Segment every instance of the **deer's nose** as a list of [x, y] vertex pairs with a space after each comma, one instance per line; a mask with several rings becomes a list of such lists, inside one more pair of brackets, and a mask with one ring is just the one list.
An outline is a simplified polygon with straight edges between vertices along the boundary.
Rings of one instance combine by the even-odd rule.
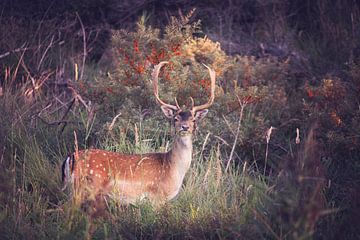
[[181, 130], [185, 131], [189, 130], [189, 126], [187, 125], [182, 125], [181, 128]]

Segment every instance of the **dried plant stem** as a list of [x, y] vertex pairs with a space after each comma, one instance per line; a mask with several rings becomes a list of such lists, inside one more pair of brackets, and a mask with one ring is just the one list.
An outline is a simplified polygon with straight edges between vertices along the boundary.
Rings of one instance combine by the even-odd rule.
[[0, 59], [6, 57], [12, 53], [14, 53], [26, 51], [30, 49], [31, 49], [33, 48], [25, 47], [26, 43], [24, 43], [21, 47], [14, 49], [10, 51], [6, 52], [2, 54], [0, 54]]
[[227, 164], [225, 171], [228, 171], [229, 168], [231, 163], [237, 142], [239, 135], [242, 122], [243, 114], [246, 104], [246, 102], [241, 101], [239, 97], [237, 96], [239, 104], [240, 104], [240, 114], [239, 118], [238, 125], [236, 132], [235, 137], [232, 148]]
[[275, 128], [271, 126], [267, 131], [266, 136], [266, 146], [265, 159], [264, 174], [265, 176], [266, 172], [266, 169], [268, 156], [268, 152], [269, 142], [271, 138], [272, 130], [276, 129]]
[[266, 148], [265, 158], [264, 173], [263, 172], [264, 176], [266, 174], [266, 170], [268, 155], [268, 148], [269, 144], [267, 141]]
[[217, 145], [216, 156], [216, 186], [218, 187], [220, 186], [220, 182], [222, 178], [222, 170], [221, 166], [220, 151], [220, 144]]
[[38, 64], [37, 69], [40, 70], [40, 68], [45, 58], [47, 53], [54, 44], [54, 34], [51, 39], [49, 44], [42, 55], [42, 56]]
[[111, 123], [108, 128], [109, 131], [112, 131], [113, 128], [117, 119], [117, 118], [121, 116], [121, 113], [120, 113], [116, 115], [113, 119]]
[[202, 146], [202, 150], [201, 150], [199, 158], [202, 158], [203, 152], [204, 151], [210, 135], [210, 132], [208, 132], [205, 138]]
[[81, 102], [85, 108], [87, 112], [90, 112], [91, 110], [90, 103], [91, 103], [90, 101], [88, 105], [83, 98], [81, 96], [73, 87], [69, 86], [68, 88], [71, 90], [74, 96], [75, 103]]
[[224, 121], [228, 127], [229, 131], [235, 136], [236, 136], [236, 133], [233, 131], [229, 122], [223, 114], [222, 116], [224, 120]]
[[139, 131], [136, 123], [135, 122], [134, 127], [135, 142], [135, 146], [139, 147], [140, 141], [139, 135]]
[[74, 143], [75, 151], [75, 155], [76, 161], [78, 158], [78, 151], [79, 151], [78, 147], [78, 143], [76, 131], [74, 131]]
[[84, 73], [85, 62], [86, 60], [87, 55], [87, 51], [86, 34], [85, 29], [82, 21], [78, 13], [76, 13], [76, 15], [78, 19], [81, 26], [83, 38], [83, 53], [82, 66], [80, 74], [80, 80], [82, 80]]

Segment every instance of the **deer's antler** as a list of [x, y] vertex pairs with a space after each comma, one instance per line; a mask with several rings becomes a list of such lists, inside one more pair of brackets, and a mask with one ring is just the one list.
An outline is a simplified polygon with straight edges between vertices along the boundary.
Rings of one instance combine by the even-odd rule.
[[194, 106], [194, 101], [191, 97], [192, 105], [192, 107], [191, 112], [194, 114], [198, 111], [208, 108], [212, 105], [215, 97], [215, 85], [216, 75], [214, 70], [207, 66], [208, 65], [202, 64], [208, 69], [211, 81], [211, 88], [210, 97], [207, 103], [198, 106]]
[[167, 61], [163, 61], [156, 65], [153, 71], [152, 76], [154, 90], [154, 94], [158, 103], [159, 103], [163, 106], [169, 107], [170, 108], [176, 111], [178, 111], [180, 108], [176, 100], [176, 106], [174, 105], [168, 104], [161, 100], [159, 96], [158, 89], [158, 77], [161, 67], [168, 63]]

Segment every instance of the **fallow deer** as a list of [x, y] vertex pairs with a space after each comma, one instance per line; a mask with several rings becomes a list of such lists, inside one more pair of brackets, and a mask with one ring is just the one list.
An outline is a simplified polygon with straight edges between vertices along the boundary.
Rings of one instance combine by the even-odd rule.
[[211, 81], [211, 92], [208, 102], [199, 106], [194, 106], [194, 102], [191, 97], [192, 106], [190, 111], [185, 111], [181, 109], [175, 98], [176, 105], [169, 105], [159, 98], [158, 83], [158, 77], [160, 70], [167, 62], [160, 62], [154, 69], [152, 74], [153, 88], [154, 94], [157, 101], [161, 106], [162, 111], [167, 118], [171, 119], [175, 129], [175, 138], [171, 150], [164, 153], [130, 154], [131, 155], [96, 149], [89, 149], [76, 152], [67, 158], [62, 165], [62, 175], [64, 186], [71, 185], [71, 189], [80, 195], [80, 201], [87, 199], [93, 199], [94, 202], [104, 197], [108, 197], [113, 199], [123, 205], [129, 204], [143, 198], [148, 198], [151, 202], [160, 203], [173, 199], [179, 192], [181, 188], [185, 174], [189, 170], [192, 159], [192, 137], [198, 121], [202, 119], [208, 112], [207, 108], [213, 104], [215, 88], [215, 71], [205, 65], [209, 72]]

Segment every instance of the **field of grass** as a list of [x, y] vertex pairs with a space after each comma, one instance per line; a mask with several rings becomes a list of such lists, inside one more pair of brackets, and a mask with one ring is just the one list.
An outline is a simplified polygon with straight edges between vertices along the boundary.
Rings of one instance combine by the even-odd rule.
[[[258, 214], [262, 214], [262, 210], [270, 199], [267, 192], [269, 188], [264, 180], [250, 166], [234, 167], [225, 172], [219, 151], [215, 146], [206, 147], [206, 143], [201, 139], [196, 139], [196, 144], [204, 146], [195, 150], [192, 165], [180, 194], [176, 199], [160, 207], [155, 207], [145, 200], [129, 207], [119, 207], [116, 202], [108, 202], [108, 213], [105, 217], [94, 220], [96, 229], [92, 236], [96, 239], [116, 239], [120, 238], [133, 239], [176, 238], [211, 239], [244, 237], [254, 239], [264, 236], [265, 232], [254, 216]], [[4, 171], [8, 174], [3, 180], [2, 187], [9, 187], [8, 194], [2, 194], [2, 199], [7, 203], [1, 207], [1, 233], [2, 239], [76, 239], [84, 237], [90, 224], [86, 215], [79, 209], [74, 208], [71, 201], [65, 192], [61, 192], [62, 185], [60, 181], [60, 165], [64, 157], [62, 153], [63, 148], [57, 138], [48, 143], [49, 134], [48, 130], [41, 130], [36, 139], [24, 130], [13, 129], [10, 135], [12, 139], [6, 139], [12, 144], [8, 146], [15, 151], [9, 157], [11, 161]], [[145, 152], [158, 150], [150, 148], [149, 143], [153, 146], [167, 145], [166, 141], [160, 141], [159, 134], [153, 138], [145, 130], [141, 135], [146, 136], [141, 147], [131, 143], [131, 139], [119, 137], [117, 142], [106, 142], [102, 147], [106, 149], [120, 149], [124, 152]]]
[[[187, 14], [175, 12], [176, 17], [158, 18], [164, 10], [155, 4], [150, 12], [141, 12], [137, 21], [127, 20], [127, 29], [106, 25], [99, 26], [85, 17], [98, 13], [89, 7], [99, 3], [78, 1], [78, 5], [64, 5], [58, 17], [50, 7], [42, 19], [33, 11], [34, 20], [6, 11], [0, 21], [0, 239], [297, 239], [360, 239], [360, 232], [355, 222], [359, 219], [360, 97], [360, 56], [358, 52], [360, 19], [359, 6], [355, 2], [334, 0], [335, 5], [324, 1], [303, 7], [303, 1], [253, 1], [230, 2], [219, 12], [215, 10], [221, 1], [214, 1], [206, 8], [207, 1], [198, 1], [199, 10], [190, 10], [190, 4], [186, 5]], [[68, 190], [62, 191], [61, 166], [67, 155], [75, 150], [75, 144], [81, 149], [97, 148], [124, 153], [164, 152], [171, 148], [174, 131], [157, 104], [152, 90], [151, 71], [161, 61], [170, 61], [160, 72], [159, 92], [164, 100], [170, 102], [176, 97], [182, 107], [189, 107], [191, 96], [197, 104], [207, 100], [210, 87], [208, 73], [203, 63], [216, 71], [215, 101], [206, 117], [199, 125], [193, 140], [194, 147], [192, 163], [177, 198], [160, 206], [153, 206], [147, 199], [125, 207], [111, 200], [106, 201], [106, 212], [101, 216], [93, 219], [73, 204]], [[209, 19], [209, 13], [217, 13], [216, 19]], [[134, 8], [139, 7], [143, 1], [135, 2]], [[24, 4], [19, 0], [13, 7]]]

